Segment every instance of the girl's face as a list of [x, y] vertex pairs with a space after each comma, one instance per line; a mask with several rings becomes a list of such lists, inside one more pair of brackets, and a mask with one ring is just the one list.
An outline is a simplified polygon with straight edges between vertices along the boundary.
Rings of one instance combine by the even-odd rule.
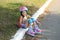
[[23, 16], [26, 16], [27, 14], [26, 10], [25, 12], [24, 10], [22, 13]]

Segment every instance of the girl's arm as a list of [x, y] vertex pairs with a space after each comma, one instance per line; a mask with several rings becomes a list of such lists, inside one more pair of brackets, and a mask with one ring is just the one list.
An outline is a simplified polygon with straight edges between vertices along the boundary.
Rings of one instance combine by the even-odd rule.
[[22, 15], [19, 20], [19, 24], [22, 24]]
[[30, 18], [32, 17], [29, 15], [27, 15], [28, 20]]
[[18, 27], [19, 29], [22, 23], [22, 18], [21, 16], [18, 20], [18, 25], [17, 23]]

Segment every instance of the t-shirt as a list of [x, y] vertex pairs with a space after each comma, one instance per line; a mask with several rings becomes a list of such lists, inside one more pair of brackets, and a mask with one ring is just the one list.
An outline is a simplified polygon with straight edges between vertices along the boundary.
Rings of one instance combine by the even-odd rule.
[[[22, 17], [22, 24], [24, 24], [26, 20], [27, 20], [29, 15], [28, 15], [24, 17]], [[21, 25], [20, 22], [20, 17], [18, 20], [18, 27], [22, 26]]]

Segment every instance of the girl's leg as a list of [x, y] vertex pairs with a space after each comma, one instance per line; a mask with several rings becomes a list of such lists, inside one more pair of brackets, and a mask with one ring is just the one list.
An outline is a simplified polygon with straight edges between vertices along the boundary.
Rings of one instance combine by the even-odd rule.
[[35, 32], [34, 31], [30, 26], [27, 32], [27, 34], [31, 36], [35, 36]]
[[27, 34], [31, 36], [35, 36], [35, 33], [33, 29], [32, 30], [32, 25], [28, 23], [28, 22], [27, 20], [26, 25], [29, 29], [28, 28]]
[[35, 21], [34, 23], [34, 30], [36, 34], [41, 34], [42, 31], [41, 30], [36, 23]]
[[29, 28], [27, 32], [27, 34], [31, 36], [35, 36], [35, 33], [32, 27], [33, 26], [29, 24], [28, 28], [29, 26]]

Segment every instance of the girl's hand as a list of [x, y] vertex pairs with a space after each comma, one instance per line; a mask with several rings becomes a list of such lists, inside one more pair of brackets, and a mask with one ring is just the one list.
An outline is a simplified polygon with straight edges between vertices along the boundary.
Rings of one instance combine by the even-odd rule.
[[27, 18], [30, 19], [32, 17], [28, 15]]

